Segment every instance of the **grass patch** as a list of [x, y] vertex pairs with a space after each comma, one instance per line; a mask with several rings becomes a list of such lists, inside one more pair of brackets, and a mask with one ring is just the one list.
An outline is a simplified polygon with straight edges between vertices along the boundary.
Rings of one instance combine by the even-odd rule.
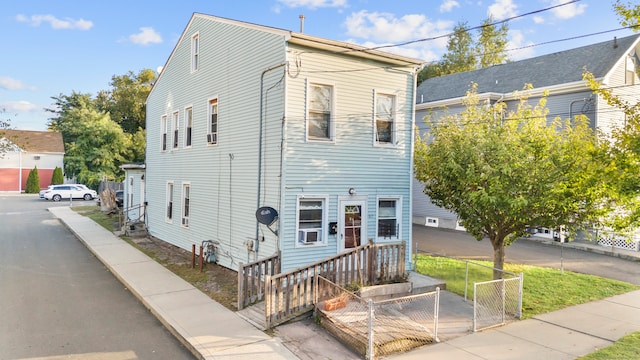
[[[580, 304], [640, 289], [639, 286], [619, 281], [588, 275], [548, 268], [516, 264], [505, 264], [505, 270], [514, 273], [523, 273], [524, 278], [523, 289], [523, 319], [574, 305]], [[447, 290], [462, 296], [464, 295], [466, 266], [465, 261], [441, 257], [435, 257], [424, 255], [418, 255], [416, 266], [417, 272], [446, 281]], [[468, 271], [467, 298], [473, 299], [473, 282], [492, 281], [492, 262], [482, 261], [474, 261], [469, 263]]]
[[97, 223], [106, 229], [110, 231], [114, 231], [117, 227], [119, 223], [119, 214], [110, 213], [101, 211], [99, 206], [75, 206], [70, 208], [82, 215], [90, 218]]
[[636, 359], [640, 359], [640, 332], [634, 332], [620, 339], [612, 345], [594, 352], [585, 356], [578, 358], [578, 360], [595, 360]]

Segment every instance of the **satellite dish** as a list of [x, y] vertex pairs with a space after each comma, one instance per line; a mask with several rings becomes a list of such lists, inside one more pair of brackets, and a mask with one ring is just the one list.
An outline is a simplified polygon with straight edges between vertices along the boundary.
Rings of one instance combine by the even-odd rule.
[[278, 214], [276, 210], [274, 208], [266, 206], [267, 207], [261, 207], [257, 209], [256, 214], [256, 218], [259, 223], [269, 226], [273, 224], [276, 220], [278, 218]]

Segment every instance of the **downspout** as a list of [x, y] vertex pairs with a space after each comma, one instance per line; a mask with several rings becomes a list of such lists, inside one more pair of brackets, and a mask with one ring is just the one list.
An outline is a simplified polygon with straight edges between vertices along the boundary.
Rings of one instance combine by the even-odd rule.
[[[413, 259], [413, 234], [412, 227], [413, 206], [414, 162], [415, 140], [417, 127], [415, 122], [416, 108], [417, 82], [418, 73], [424, 68], [424, 65], [415, 68], [413, 75], [412, 108], [411, 115], [410, 148], [410, 152], [409, 197], [409, 225], [408, 229], [409, 239], [407, 253], [409, 257], [410, 261], [408, 262], [411, 270], [415, 271], [416, 269]], [[423, 99], [421, 96], [421, 104]]]
[[[259, 147], [258, 178], [257, 204], [256, 209], [261, 208], [261, 184], [262, 172], [263, 134], [263, 125], [264, 121], [263, 114], [263, 102], [264, 80], [264, 76], [269, 72], [286, 65], [286, 61], [277, 65], [268, 68], [262, 71], [261, 75], [260, 86], [260, 101], [259, 132]], [[260, 224], [256, 221], [255, 237], [255, 241], [259, 241], [259, 228]]]

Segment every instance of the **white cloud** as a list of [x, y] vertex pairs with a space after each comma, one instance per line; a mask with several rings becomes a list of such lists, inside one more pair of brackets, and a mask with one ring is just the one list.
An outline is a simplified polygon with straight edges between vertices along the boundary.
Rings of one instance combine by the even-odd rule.
[[145, 45], [153, 44], [162, 43], [163, 40], [160, 34], [150, 27], [141, 27], [139, 33], [130, 35], [129, 39], [132, 43], [141, 45]]
[[32, 112], [40, 109], [40, 107], [30, 102], [25, 100], [19, 101], [4, 102], [0, 104], [0, 108], [5, 109], [8, 113], [21, 112]]
[[[553, 9], [551, 11], [557, 18], [562, 19], [569, 19], [584, 13], [587, 6], [587, 4], [570, 3], [566, 5], [560, 6]], [[567, 0], [553, 0], [551, 4], [554, 6], [562, 4], [567, 2]]]
[[537, 24], [541, 24], [545, 22], [545, 19], [543, 17], [539, 16], [534, 16], [533, 19], [534, 23]]
[[386, 13], [370, 12], [362, 10], [347, 17], [344, 23], [347, 29], [347, 34], [360, 38], [376, 42], [392, 42], [394, 43], [423, 38], [437, 36], [449, 32], [453, 22], [447, 21], [430, 22], [424, 15], [414, 14], [405, 15], [399, 18], [396, 17], [392, 14]]
[[496, 0], [493, 4], [489, 6], [488, 11], [488, 15], [492, 17], [493, 19], [497, 20], [501, 20], [512, 17], [517, 15], [517, 5], [511, 0]]
[[347, 0], [279, 0], [277, 1], [287, 7], [294, 8], [303, 7], [313, 9], [317, 8], [332, 7], [347, 7]]
[[82, 19], [76, 20], [68, 18], [63, 20], [59, 19], [52, 15], [33, 15], [29, 17], [20, 14], [15, 17], [18, 22], [24, 22], [28, 23], [32, 26], [37, 27], [44, 23], [48, 23], [52, 29], [58, 30], [63, 29], [67, 29], [88, 30], [93, 27], [93, 22], [86, 20]]
[[28, 88], [19, 80], [4, 76], [0, 76], [0, 88], [7, 90], [22, 90]]
[[460, 7], [460, 4], [455, 0], [444, 0], [442, 4], [440, 6], [439, 10], [441, 13], [448, 12], [452, 11], [454, 7]]
[[[533, 47], [534, 43], [531, 41], [526, 41], [523, 33], [519, 30], [509, 30], [509, 40], [506, 48], [511, 51], [508, 51], [509, 59], [515, 61], [530, 58], [534, 56], [535, 52]], [[517, 49], [519, 50], [512, 50]]]

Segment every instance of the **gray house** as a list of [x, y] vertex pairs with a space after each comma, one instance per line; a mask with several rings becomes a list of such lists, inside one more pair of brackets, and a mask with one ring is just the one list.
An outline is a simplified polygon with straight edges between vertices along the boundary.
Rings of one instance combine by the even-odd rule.
[[[571, 118], [576, 115], [585, 114], [589, 119], [592, 127], [608, 134], [617, 126], [624, 124], [625, 118], [624, 113], [618, 109], [611, 108], [603, 99], [592, 92], [583, 80], [582, 76], [585, 69], [592, 73], [597, 80], [628, 100], [640, 100], [640, 81], [636, 70], [639, 63], [640, 35], [626, 37], [519, 61], [512, 62], [483, 69], [429, 79], [420, 84], [417, 90], [416, 101], [416, 122], [421, 133], [429, 131], [423, 117], [429, 115], [437, 119], [446, 110], [449, 114], [463, 111], [462, 101], [472, 82], [478, 84], [478, 95], [481, 100], [493, 103], [504, 100], [509, 108], [518, 104], [513, 91], [528, 95], [531, 103], [537, 102], [544, 92], [548, 91], [547, 105], [550, 119], [559, 116], [563, 118]], [[420, 225], [456, 229], [461, 229], [458, 224], [456, 214], [433, 205], [428, 197], [422, 193], [423, 186], [414, 178], [413, 191], [413, 222]], [[553, 232], [548, 229], [543, 229], [539, 236], [553, 237]], [[533, 90], [521, 91], [526, 84], [533, 84]]]
[[[252, 262], [281, 253], [282, 272], [314, 262], [371, 241], [377, 243], [406, 242], [408, 258], [411, 244], [411, 197], [412, 149], [416, 77], [422, 61], [290, 31], [196, 13], [191, 18], [147, 98], [147, 142], [144, 184], [148, 232], [153, 236], [188, 250], [204, 241], [212, 241], [217, 248], [217, 263], [235, 270], [240, 262]], [[132, 183], [134, 191], [140, 187], [135, 176]]]

